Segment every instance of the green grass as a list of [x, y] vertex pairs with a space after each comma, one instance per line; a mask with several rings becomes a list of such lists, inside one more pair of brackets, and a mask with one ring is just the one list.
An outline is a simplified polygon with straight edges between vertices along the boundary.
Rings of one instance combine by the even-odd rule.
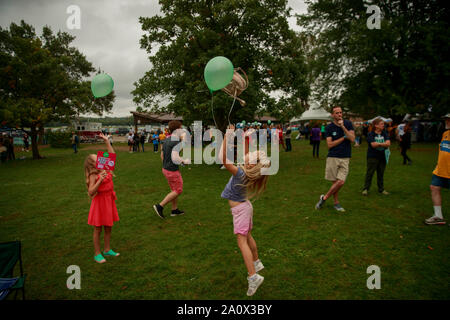
[[[154, 154], [148, 144], [148, 152], [131, 154], [119, 150], [114, 182], [120, 219], [113, 228], [112, 248], [122, 255], [117, 258], [109, 258], [103, 266], [93, 261], [92, 227], [87, 224], [89, 205], [83, 173], [83, 161], [89, 150], [83, 149], [75, 156], [71, 150], [42, 149], [45, 160], [33, 161], [29, 152], [26, 159], [0, 165], [0, 178], [3, 187], [0, 198], [0, 242], [20, 239], [23, 244], [23, 258], [28, 299], [246, 299], [246, 270], [233, 233], [232, 219], [227, 202], [219, 197], [230, 175], [216, 165], [192, 165], [181, 169], [184, 181], [184, 190], [178, 205], [187, 213], [180, 217], [169, 217], [164, 221], [157, 217], [152, 208], [169, 190], [161, 169], [159, 154]], [[261, 273], [266, 280], [252, 299], [450, 299], [450, 230], [448, 226], [425, 226], [423, 220], [433, 214], [429, 186], [432, 172], [437, 160], [437, 144], [414, 144], [409, 156], [414, 160], [413, 166], [402, 166], [399, 151], [394, 147], [385, 175], [385, 185], [391, 196], [377, 195], [375, 178], [368, 198], [360, 195], [365, 173], [366, 144], [354, 149], [347, 181], [339, 199], [348, 212], [336, 213], [329, 202], [322, 211], [315, 211], [314, 206], [320, 194], [328, 191], [329, 183], [324, 180], [326, 145], [321, 143], [321, 160], [312, 159], [312, 147], [306, 141], [292, 141], [293, 153], [280, 152], [280, 169], [277, 175], [270, 177], [267, 191], [254, 205], [254, 237], [258, 245], [260, 256], [266, 268]], [[68, 290], [66, 268], [77, 264], [81, 269], [81, 290]], [[368, 290], [366, 268], [377, 264], [381, 269], [381, 290]], [[442, 191], [444, 216], [450, 217], [448, 189]]]

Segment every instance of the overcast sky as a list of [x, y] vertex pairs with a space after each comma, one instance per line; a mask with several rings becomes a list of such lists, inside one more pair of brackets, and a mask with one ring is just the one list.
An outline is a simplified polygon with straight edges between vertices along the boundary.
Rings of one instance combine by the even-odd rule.
[[[105, 72], [109, 74], [114, 80], [116, 97], [112, 111], [108, 116], [129, 116], [131, 111], [137, 108], [133, 102], [131, 92], [134, 88], [133, 83], [143, 76], [151, 66], [146, 51], [140, 48], [139, 41], [143, 33], [138, 20], [140, 16], [150, 17], [160, 13], [158, 0], [21, 0], [0, 0], [0, 26], [8, 29], [11, 22], [19, 23], [22, 19], [36, 28], [36, 34], [41, 35], [43, 25], [49, 25], [54, 32], [61, 30], [76, 36], [72, 45], [78, 48], [96, 68], [100, 67]], [[68, 30], [66, 22], [70, 15], [66, 12], [69, 5], [77, 5], [81, 11], [81, 29]], [[293, 8], [292, 14], [306, 12], [306, 6], [303, 0], [289, 0], [289, 6]], [[298, 30], [295, 18], [290, 18], [289, 23], [294, 30]]]

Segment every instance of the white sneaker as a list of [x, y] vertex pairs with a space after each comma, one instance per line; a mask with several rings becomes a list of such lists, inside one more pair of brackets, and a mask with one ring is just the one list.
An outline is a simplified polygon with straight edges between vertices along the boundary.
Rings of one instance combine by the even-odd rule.
[[428, 225], [445, 225], [446, 223], [446, 221], [445, 220], [440, 218], [436, 216], [433, 216], [425, 220], [425, 223]]
[[220, 169], [223, 169], [221, 170], [226, 169], [224, 165], [222, 165]]
[[258, 272], [262, 270], [263, 268], [264, 270], [264, 266], [260, 260], [256, 261], [254, 261], [255, 272]]
[[264, 277], [260, 276], [259, 274], [255, 274], [254, 277], [254, 279], [252, 281], [248, 276], [248, 287], [247, 296], [251, 296], [254, 295], [258, 288], [263, 282], [264, 281]]

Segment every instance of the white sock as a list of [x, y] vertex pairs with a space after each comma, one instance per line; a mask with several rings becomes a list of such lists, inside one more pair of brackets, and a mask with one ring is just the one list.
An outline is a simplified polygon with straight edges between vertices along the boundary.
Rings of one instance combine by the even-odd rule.
[[257, 263], [260, 262], [260, 259], [259, 259], [255, 261], [254, 262], [255, 265]]
[[256, 272], [253, 276], [249, 277], [248, 276], [248, 280], [254, 281], [254, 279], [255, 281], [257, 277], [257, 273]]
[[442, 207], [440, 206], [433, 206], [434, 210], [434, 215], [441, 219], [443, 219], [442, 212]]

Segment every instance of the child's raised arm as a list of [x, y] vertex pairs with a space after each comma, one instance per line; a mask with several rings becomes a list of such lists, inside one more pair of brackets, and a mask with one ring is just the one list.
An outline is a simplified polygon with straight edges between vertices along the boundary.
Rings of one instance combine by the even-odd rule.
[[[231, 174], [236, 175], [238, 171], [238, 169], [235, 165], [231, 163], [227, 163], [227, 135], [231, 135], [230, 136], [232, 135], [230, 134], [225, 133], [222, 146], [220, 149], [219, 158], [223, 159], [222, 160], [223, 165]], [[230, 129], [234, 130], [234, 126], [230, 124], [229, 129]]]
[[104, 135], [102, 134], [104, 133], [100, 133], [99, 137], [102, 139], [103, 139], [107, 146], [108, 152], [109, 153], [115, 153], [115, 152], [109, 141], [108, 137]]

